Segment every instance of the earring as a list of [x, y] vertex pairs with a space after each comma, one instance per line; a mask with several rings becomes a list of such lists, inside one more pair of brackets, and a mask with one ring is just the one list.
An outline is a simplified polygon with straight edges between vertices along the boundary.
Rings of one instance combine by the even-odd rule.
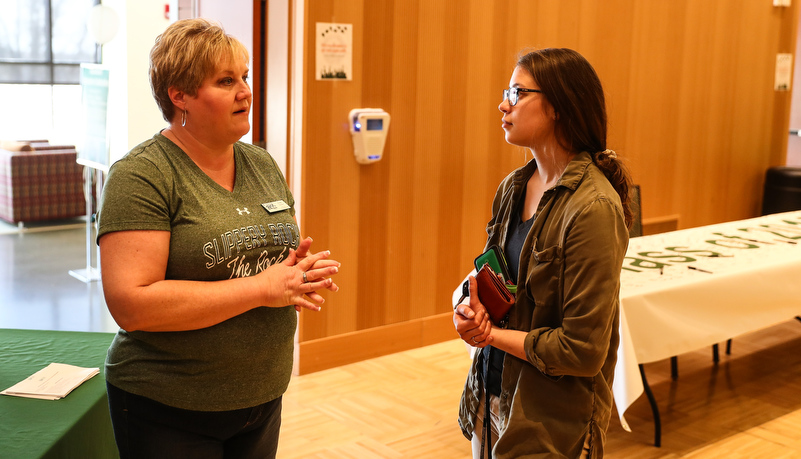
[[187, 115], [187, 113], [185, 109], [183, 112], [182, 110], [182, 124], [181, 122], [182, 127], [185, 127], [186, 123]]

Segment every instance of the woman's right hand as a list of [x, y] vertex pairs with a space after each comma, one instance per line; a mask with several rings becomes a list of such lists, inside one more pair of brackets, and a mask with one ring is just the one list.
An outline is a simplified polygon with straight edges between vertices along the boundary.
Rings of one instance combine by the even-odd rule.
[[458, 304], [454, 311], [453, 319], [456, 330], [462, 340], [468, 344], [475, 347], [482, 348], [490, 344], [492, 340], [490, 333], [492, 329], [492, 325], [485, 307], [478, 298], [477, 287], [477, 283], [475, 277], [469, 275], [469, 284], [470, 300], [469, 304]]

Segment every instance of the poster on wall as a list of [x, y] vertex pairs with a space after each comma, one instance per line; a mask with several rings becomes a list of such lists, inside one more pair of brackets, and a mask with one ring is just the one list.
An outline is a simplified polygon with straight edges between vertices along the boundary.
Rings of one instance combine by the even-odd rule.
[[788, 53], [777, 53], [776, 64], [775, 77], [774, 90], [779, 91], [789, 91], [790, 89], [792, 78], [792, 54]]
[[332, 23], [316, 23], [316, 80], [352, 80], [352, 24]]
[[82, 145], [78, 152], [77, 163], [107, 172], [109, 167], [107, 124], [109, 81], [109, 70], [99, 65], [87, 64], [81, 64], [80, 82], [82, 91], [82, 104], [83, 140]]

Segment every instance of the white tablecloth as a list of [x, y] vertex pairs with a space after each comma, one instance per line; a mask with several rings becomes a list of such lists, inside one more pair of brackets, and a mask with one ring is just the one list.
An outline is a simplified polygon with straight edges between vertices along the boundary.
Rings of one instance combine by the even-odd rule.
[[660, 360], [725, 341], [730, 338], [776, 324], [801, 314], [801, 212], [789, 212], [750, 219], [671, 232], [631, 239], [621, 275], [621, 341], [614, 385], [614, 393], [623, 428], [630, 429], [622, 413], [644, 392], [638, 364]]

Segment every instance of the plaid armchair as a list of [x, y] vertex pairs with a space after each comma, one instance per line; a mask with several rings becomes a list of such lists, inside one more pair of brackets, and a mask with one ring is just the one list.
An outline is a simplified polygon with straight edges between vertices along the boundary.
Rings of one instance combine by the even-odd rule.
[[76, 163], [77, 153], [74, 146], [51, 145], [46, 141], [31, 141], [27, 142], [7, 142], [0, 145], [0, 219], [13, 223], [17, 223], [72, 218], [86, 214], [86, 203], [83, 190], [83, 166]]

